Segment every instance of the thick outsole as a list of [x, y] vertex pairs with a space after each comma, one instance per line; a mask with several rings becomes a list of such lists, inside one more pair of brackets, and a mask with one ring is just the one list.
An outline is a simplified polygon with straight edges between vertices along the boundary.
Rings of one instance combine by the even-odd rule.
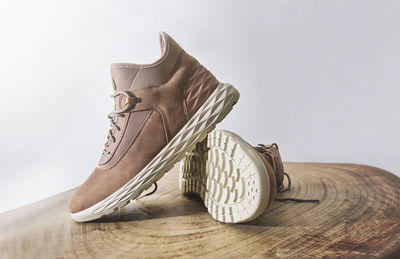
[[236, 104], [239, 98], [239, 93], [232, 85], [220, 83], [211, 95], [188, 122], [151, 162], [137, 175], [118, 190], [103, 200], [84, 210], [71, 214], [72, 219], [79, 222], [89, 221], [100, 218], [104, 215], [109, 214], [126, 205], [132, 200], [136, 199], [141, 193], [149, 188], [167, 172], [172, 169], [175, 163], [183, 159], [185, 153], [190, 151], [194, 148], [196, 143], [203, 140], [206, 136], [206, 134], [215, 128], [216, 124], [223, 120], [232, 109], [233, 105]]
[[263, 213], [267, 206], [270, 193], [270, 187], [268, 172], [262, 160], [253, 147], [236, 134], [228, 131], [218, 130], [213, 130], [205, 140], [197, 144], [195, 149], [191, 152], [188, 152], [180, 164], [179, 186], [183, 194], [187, 195], [194, 194], [198, 194], [203, 200], [210, 214], [215, 220], [227, 223], [238, 223], [251, 221]]

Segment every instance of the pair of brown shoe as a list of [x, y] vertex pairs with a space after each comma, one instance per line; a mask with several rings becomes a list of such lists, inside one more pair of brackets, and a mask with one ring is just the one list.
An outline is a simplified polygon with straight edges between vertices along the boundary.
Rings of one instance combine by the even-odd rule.
[[124, 206], [131, 200], [136, 198], [172, 168], [175, 163], [181, 160], [180, 187], [184, 194], [197, 193], [202, 197], [209, 212], [215, 219], [225, 222], [242, 222], [251, 220], [260, 215], [271, 203], [274, 199], [276, 192], [283, 189], [284, 172], [277, 145], [253, 147], [232, 132], [213, 130], [216, 124], [225, 118], [239, 98], [239, 92], [231, 85], [218, 82], [214, 76], [195, 59], [187, 53], [166, 33], [160, 33], [160, 41], [162, 57], [153, 64], [143, 65], [123, 63], [113, 64], [111, 69], [115, 103], [115, 111], [109, 115], [111, 126], [105, 148], [98, 164], [90, 176], [69, 200], [69, 208], [73, 219], [80, 222], [93, 220]]

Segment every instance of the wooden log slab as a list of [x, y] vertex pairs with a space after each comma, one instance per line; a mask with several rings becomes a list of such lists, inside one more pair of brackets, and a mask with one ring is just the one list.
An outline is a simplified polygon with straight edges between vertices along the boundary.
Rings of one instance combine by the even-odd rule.
[[321, 203], [274, 202], [270, 208], [256, 220], [245, 224], [225, 224], [213, 220], [199, 198], [182, 196], [178, 189], [178, 171], [177, 166], [159, 181], [159, 190], [153, 195], [131, 203], [115, 213], [97, 221], [88, 223], [77, 223], [72, 221], [67, 210], [67, 201], [73, 191], [66, 192], [36, 203], [0, 215], [0, 258], [119, 258], [146, 257], [279, 257], [298, 258], [329, 258], [333, 257], [370, 258], [400, 258], [400, 179], [389, 172], [369, 166], [345, 164], [285, 163], [286, 172], [290, 174], [292, 179], [292, 189], [283, 197], [310, 198], [319, 198]]

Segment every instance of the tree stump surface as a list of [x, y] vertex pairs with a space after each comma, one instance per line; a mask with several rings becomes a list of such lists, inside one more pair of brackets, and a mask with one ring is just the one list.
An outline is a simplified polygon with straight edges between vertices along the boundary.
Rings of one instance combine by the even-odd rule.
[[260, 217], [251, 222], [243, 224], [226, 224], [215, 221], [209, 215], [200, 198], [182, 196], [178, 188], [178, 168], [176, 167], [168, 173], [158, 182], [159, 188], [155, 194], [133, 202], [113, 214], [89, 223], [76, 223], [70, 218], [67, 206], [67, 201], [73, 190], [54, 196], [42, 201], [8, 212], [0, 214], [0, 258], [121, 258], [144, 257], [262, 257], [313, 258], [349, 257], [354, 258], [400, 258], [400, 178], [386, 171], [368, 166], [349, 164], [285, 163], [285, 169], [292, 179], [292, 189], [281, 197], [320, 199], [319, 203], [274, 202]]

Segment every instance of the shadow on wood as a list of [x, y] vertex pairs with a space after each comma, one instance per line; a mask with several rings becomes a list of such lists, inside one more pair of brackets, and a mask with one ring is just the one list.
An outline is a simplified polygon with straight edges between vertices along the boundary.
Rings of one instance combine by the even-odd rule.
[[312, 203], [276, 202], [256, 220], [243, 224], [225, 224], [212, 220], [199, 197], [188, 197], [181, 195], [178, 189], [178, 172], [176, 167], [159, 181], [159, 189], [155, 194], [134, 202], [110, 215], [90, 223], [77, 223], [72, 221], [67, 210], [67, 201], [73, 191], [66, 192], [36, 203], [0, 215], [0, 253], [2, 258], [78, 258], [142, 257], [211, 256], [246, 257], [250, 256], [304, 258], [343, 256], [348, 257], [393, 257], [400, 256], [400, 178], [381, 169], [360, 165], [299, 163], [285, 163], [286, 172], [290, 173], [292, 180], [292, 189], [283, 196], [309, 199], [310, 197], [320, 199], [320, 203]]

